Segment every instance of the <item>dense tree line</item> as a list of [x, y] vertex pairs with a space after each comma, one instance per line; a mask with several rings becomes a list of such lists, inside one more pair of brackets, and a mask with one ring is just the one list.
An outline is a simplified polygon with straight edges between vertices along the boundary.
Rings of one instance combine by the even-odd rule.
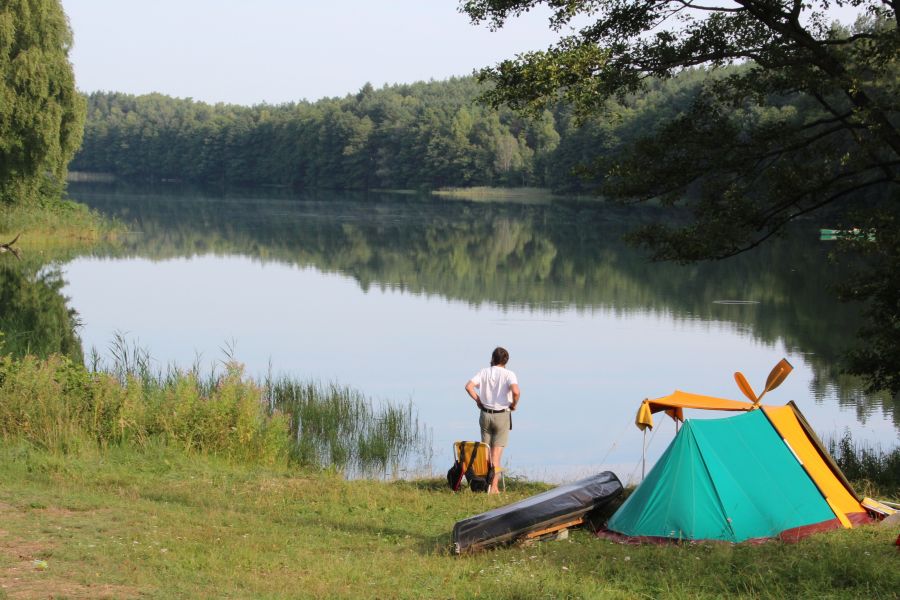
[[128, 180], [148, 181], [175, 180], [198, 183], [271, 184], [302, 188], [356, 189], [387, 188], [399, 189], [481, 185], [508, 186], [540, 186], [579, 192], [592, 184], [572, 175], [576, 168], [616, 149], [624, 139], [633, 139], [656, 121], [667, 119], [687, 104], [704, 71], [687, 72], [679, 79], [657, 85], [647, 93], [619, 105], [613, 118], [577, 122], [571, 111], [560, 104], [529, 119], [506, 109], [491, 109], [475, 101], [484, 90], [472, 77], [374, 88], [367, 84], [356, 94], [310, 102], [257, 106], [215, 105], [156, 94], [137, 96], [119, 93], [94, 93], [88, 96], [88, 114], [83, 145], [72, 165], [73, 170], [111, 173]]

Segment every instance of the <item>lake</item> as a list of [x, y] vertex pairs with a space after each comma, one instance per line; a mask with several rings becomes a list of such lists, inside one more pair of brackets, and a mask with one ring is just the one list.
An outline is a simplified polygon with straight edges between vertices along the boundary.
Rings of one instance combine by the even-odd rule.
[[[732, 375], [741, 370], [758, 392], [777, 361], [785, 356], [795, 368], [783, 385], [766, 397], [772, 404], [795, 400], [821, 436], [840, 436], [847, 428], [857, 440], [892, 448], [898, 441], [900, 414], [891, 399], [863, 394], [860, 382], [838, 373], [838, 356], [852, 341], [857, 319], [855, 308], [836, 303], [828, 287], [835, 277], [814, 222], [800, 223], [790, 236], [730, 261], [688, 266], [651, 263], [619, 239], [631, 227], [658, 217], [654, 209], [627, 210], [589, 201], [537, 198], [533, 201], [469, 201], [408, 194], [324, 192], [297, 196], [252, 192], [215, 195], [166, 188], [151, 190], [71, 185], [70, 196], [129, 224], [132, 231], [120, 246], [73, 259], [62, 267], [68, 305], [78, 313], [84, 348], [106, 356], [117, 332], [147, 350], [161, 368], [171, 364], [212, 368], [231, 352], [257, 378], [272, 373], [350, 385], [378, 402], [410, 402], [433, 435], [433, 471], [440, 474], [452, 463], [452, 441], [478, 438], [478, 410], [463, 390], [467, 379], [488, 363], [494, 346], [507, 347], [523, 393], [504, 461], [512, 473], [557, 482], [610, 468], [624, 480], [639, 478], [642, 436], [632, 423], [640, 402], [679, 390], [743, 400]], [[647, 457], [657, 458], [675, 433], [671, 420], [658, 416]]]

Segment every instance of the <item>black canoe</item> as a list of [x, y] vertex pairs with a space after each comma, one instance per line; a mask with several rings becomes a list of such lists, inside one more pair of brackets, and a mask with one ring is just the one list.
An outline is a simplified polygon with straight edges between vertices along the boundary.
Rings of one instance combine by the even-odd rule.
[[561, 486], [529, 498], [457, 522], [453, 528], [452, 539], [456, 553], [471, 552], [513, 540], [534, 531], [538, 531], [582, 517], [618, 496], [622, 491], [622, 484], [612, 472], [603, 472], [594, 476]]

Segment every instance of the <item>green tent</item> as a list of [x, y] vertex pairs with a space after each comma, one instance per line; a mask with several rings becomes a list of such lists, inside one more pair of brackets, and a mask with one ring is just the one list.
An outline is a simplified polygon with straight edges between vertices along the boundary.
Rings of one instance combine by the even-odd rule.
[[626, 536], [691, 540], [722, 540], [736, 543], [750, 539], [774, 537], [787, 530], [835, 520], [835, 514], [789, 448], [760, 409], [729, 418], [710, 420], [691, 420], [686, 422], [672, 443], [641, 484], [606, 524], [609, 530]]

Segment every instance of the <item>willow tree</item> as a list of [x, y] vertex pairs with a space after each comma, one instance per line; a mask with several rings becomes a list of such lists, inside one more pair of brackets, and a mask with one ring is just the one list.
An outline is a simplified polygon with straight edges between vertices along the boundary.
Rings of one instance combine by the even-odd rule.
[[[653, 258], [685, 262], [728, 257], [756, 247], [799, 218], [828, 210], [831, 221], [858, 232], [843, 239], [844, 252], [858, 267], [842, 294], [864, 301], [868, 320], [849, 370], [867, 376], [873, 389], [889, 389], [900, 398], [900, 203], [900, 38], [895, 0], [464, 0], [460, 7], [476, 23], [486, 22], [500, 29], [507, 20], [544, 4], [551, 9], [551, 27], [571, 32], [545, 51], [527, 52], [480, 71], [480, 80], [494, 83], [485, 100], [533, 112], [562, 99], [583, 116], [601, 117], [614, 105], [641, 91], [649, 80], [668, 79], [688, 69], [705, 69], [709, 75], [687, 109], [646, 135], [612, 160], [599, 160], [595, 165], [606, 196], [625, 202], [652, 200], [688, 209], [689, 220], [655, 224], [633, 233], [632, 239], [651, 250]], [[853, 7], [861, 16], [850, 29], [834, 24], [827, 11], [833, 7]]]
[[81, 143], [85, 111], [85, 101], [76, 90], [73, 69], [68, 57], [72, 44], [72, 33], [59, 0], [4, 0], [0, 5], [0, 202], [7, 204], [20, 203], [25, 204], [58, 197], [64, 188], [67, 166]]

